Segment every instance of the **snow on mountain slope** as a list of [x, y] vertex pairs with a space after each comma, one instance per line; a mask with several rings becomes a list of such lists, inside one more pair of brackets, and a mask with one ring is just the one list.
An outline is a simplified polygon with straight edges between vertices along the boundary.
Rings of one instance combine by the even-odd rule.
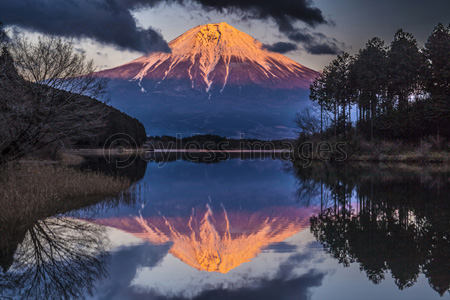
[[185, 217], [167, 218], [163, 216], [144, 218], [140, 215], [115, 218], [96, 219], [95, 223], [128, 232], [141, 239], [146, 240], [153, 244], [163, 244], [171, 242], [170, 253], [188, 265], [200, 271], [226, 273], [251, 260], [257, 256], [269, 245], [279, 243], [307, 228], [311, 216], [316, 208], [278, 207], [271, 207], [270, 212], [262, 212], [250, 213], [243, 211], [237, 212], [233, 211], [227, 212], [225, 208], [221, 211], [213, 212], [208, 205], [206, 210], [200, 208], [192, 209], [192, 215]]
[[283, 55], [265, 50], [261, 42], [225, 23], [201, 25], [191, 29], [169, 43], [172, 53], [152, 53], [139, 58], [131, 62], [114, 68], [98, 72], [96, 75], [113, 79], [133, 80], [139, 83], [152, 82], [144, 86], [146, 90], [173, 91], [178, 89], [180, 93], [185, 93], [189, 89], [209, 94], [214, 93], [221, 93], [233, 88], [244, 88], [248, 86], [260, 86], [266, 89], [276, 90], [283, 89], [288, 90], [307, 89], [318, 73], [313, 70], [303, 66]]

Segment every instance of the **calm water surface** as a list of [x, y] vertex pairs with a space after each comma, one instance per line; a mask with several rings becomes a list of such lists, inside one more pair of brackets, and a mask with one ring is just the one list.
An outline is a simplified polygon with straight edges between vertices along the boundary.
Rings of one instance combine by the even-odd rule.
[[[401, 166], [397, 167], [375, 166], [360, 167], [317, 165], [305, 169], [293, 167], [291, 163], [267, 157], [263, 160], [232, 159], [218, 163], [196, 163], [182, 160], [165, 163], [137, 161], [129, 167], [118, 170], [96, 158], [89, 166], [102, 172], [123, 174], [137, 183], [122, 199], [104, 201], [82, 209], [35, 222], [10, 250], [1, 252], [3, 272], [0, 278], [0, 298], [22, 299], [25, 295], [40, 299], [50, 291], [56, 299], [84, 296], [89, 299], [407, 299], [449, 299], [450, 269], [449, 215], [450, 187], [449, 174], [434, 167]], [[44, 253], [64, 253], [54, 259]]]

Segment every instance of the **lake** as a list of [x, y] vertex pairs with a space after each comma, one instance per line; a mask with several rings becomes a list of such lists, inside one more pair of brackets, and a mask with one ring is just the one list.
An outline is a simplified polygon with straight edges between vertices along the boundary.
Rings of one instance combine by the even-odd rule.
[[450, 172], [444, 166], [390, 165], [342, 165], [316, 164], [303, 168], [273, 155], [258, 157], [232, 157], [224, 161], [214, 161], [177, 159], [144, 161], [139, 159], [126, 164], [113, 159], [108, 163], [102, 157], [92, 158], [82, 167], [109, 174], [125, 176], [134, 182], [133, 186], [119, 198], [106, 200], [36, 221], [25, 229], [22, 237], [8, 236], [12, 243], [0, 253], [0, 261], [3, 268], [0, 279], [0, 298], [12, 299], [33, 298], [43, 299], [41, 295], [50, 295], [56, 299], [84, 297], [88, 299], [382, 299], [450, 299], [450, 241], [449, 237], [450, 203]]

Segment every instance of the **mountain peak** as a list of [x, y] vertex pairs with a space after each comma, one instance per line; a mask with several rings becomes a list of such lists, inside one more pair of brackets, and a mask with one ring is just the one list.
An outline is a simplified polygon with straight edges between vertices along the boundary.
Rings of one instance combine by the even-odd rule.
[[193, 29], [200, 28], [201, 31], [219, 31], [229, 29], [229, 30], [238, 31], [237, 29], [225, 22], [222, 22], [218, 23], [211, 23], [195, 26], [197, 27], [191, 28]]
[[201, 27], [203, 28], [201, 29], [210, 30], [218, 30], [227, 28], [238, 31], [237, 30], [237, 29], [225, 22], [221, 22], [217, 23], [211, 23], [200, 25], [198, 26]]
[[[151, 81], [153, 86], [146, 86], [145, 91], [164, 89], [165, 83], [177, 84], [177, 88], [184, 96], [189, 89], [209, 94], [219, 92], [238, 89], [247, 86], [262, 86], [269, 89], [307, 89], [318, 73], [299, 64], [286, 56], [266, 50], [260, 41], [224, 22], [201, 25], [194, 27], [170, 42], [171, 53], [151, 53], [119, 67], [99, 72], [98, 75], [117, 79], [137, 80], [140, 85], [144, 81]], [[167, 87], [173, 93], [174, 87]]]
[[222, 23], [216, 23], [201, 25], [196, 36], [199, 41], [203, 42], [207, 45], [209, 42], [213, 42], [215, 41], [219, 42], [222, 35], [228, 35], [239, 32], [238, 30], [224, 22], [220, 22]]
[[[252, 37], [224, 22], [219, 23], [215, 23], [200, 25], [193, 28], [172, 41], [169, 44], [173, 52], [178, 50], [181, 52], [186, 51], [186, 49], [194, 50], [196, 52], [206, 52], [202, 50], [209, 50], [210, 47], [219, 47], [213, 50], [220, 55], [228, 54], [235, 55], [237, 51], [242, 53], [246, 52], [251, 53], [262, 49], [262, 44]], [[231, 49], [233, 53], [229, 53]], [[238, 48], [242, 48], [239, 51]]]

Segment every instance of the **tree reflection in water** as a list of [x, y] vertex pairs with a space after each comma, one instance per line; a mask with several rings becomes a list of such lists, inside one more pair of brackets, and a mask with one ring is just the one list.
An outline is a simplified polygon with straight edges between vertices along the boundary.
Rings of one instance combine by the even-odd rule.
[[387, 272], [391, 273], [399, 290], [413, 286], [422, 272], [427, 277], [430, 286], [442, 296], [450, 289], [450, 241], [449, 237], [450, 221], [450, 177], [448, 172], [434, 169], [394, 168], [370, 168], [345, 166], [346, 167], [333, 167], [328, 164], [308, 169], [293, 168], [299, 180], [299, 194], [302, 199], [314, 199], [310, 195], [319, 195], [321, 211], [319, 215], [311, 218], [311, 231], [316, 238], [333, 257], [346, 267], [357, 262], [373, 283], [378, 284], [384, 279]]
[[106, 237], [104, 228], [100, 226], [75, 219], [58, 217], [37, 221], [23, 232], [23, 242], [12, 246], [9, 260], [3, 255], [2, 265], [4, 273], [0, 275], [0, 298], [25, 299], [58, 299], [81, 298], [92, 293], [95, 282], [106, 276], [106, 265], [109, 255], [106, 251]]
[[130, 186], [113, 196], [106, 196], [102, 194], [95, 194], [72, 198], [43, 201], [30, 201], [26, 210], [28, 214], [24, 214], [21, 207], [17, 205], [0, 205], [3, 213], [0, 223], [0, 262], [3, 272], [0, 272], [0, 299], [61, 299], [84, 298], [88, 294], [92, 294], [95, 286], [99, 280], [107, 276], [107, 263], [109, 259], [108, 245], [109, 241], [104, 227], [85, 221], [88, 218], [94, 218], [100, 212], [122, 205], [134, 206], [141, 202], [140, 196], [141, 186], [134, 183], [145, 175], [146, 163], [140, 161], [135, 164], [121, 169], [114, 173], [107, 167], [98, 167], [97, 172], [105, 174], [125, 177], [130, 179]]

